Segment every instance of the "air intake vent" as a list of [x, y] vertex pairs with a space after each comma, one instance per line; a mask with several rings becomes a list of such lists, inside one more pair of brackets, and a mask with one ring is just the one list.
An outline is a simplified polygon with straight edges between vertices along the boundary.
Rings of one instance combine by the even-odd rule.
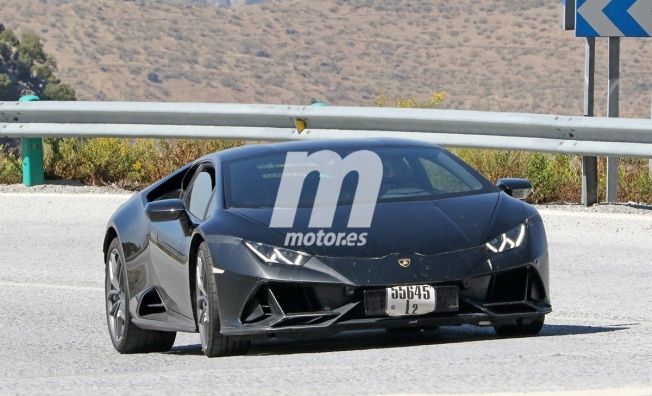
[[506, 271], [495, 274], [489, 287], [488, 302], [492, 303], [507, 302], [524, 301], [526, 297], [526, 290], [528, 279], [528, 268], [524, 267]]
[[150, 288], [142, 297], [140, 301], [139, 306], [138, 312], [140, 316], [143, 316], [167, 312], [166, 309], [158, 292], [155, 288]]

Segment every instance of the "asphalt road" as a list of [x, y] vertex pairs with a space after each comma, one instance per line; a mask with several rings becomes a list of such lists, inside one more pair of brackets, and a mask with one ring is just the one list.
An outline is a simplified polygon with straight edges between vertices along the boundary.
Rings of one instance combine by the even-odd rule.
[[207, 359], [201, 353], [196, 334], [181, 334], [170, 353], [122, 356], [113, 350], [105, 323], [101, 244], [106, 221], [117, 206], [127, 198], [122, 195], [0, 194], [0, 394], [85, 393], [146, 393], [169, 394], [189, 393], [248, 394], [388, 394], [477, 393], [578, 391], [582, 394], [652, 394], [652, 215], [542, 210], [550, 241], [553, 313], [549, 316], [540, 338], [498, 339], [490, 328], [460, 327], [404, 336], [375, 332], [347, 333], [328, 339], [256, 343], [247, 356]]

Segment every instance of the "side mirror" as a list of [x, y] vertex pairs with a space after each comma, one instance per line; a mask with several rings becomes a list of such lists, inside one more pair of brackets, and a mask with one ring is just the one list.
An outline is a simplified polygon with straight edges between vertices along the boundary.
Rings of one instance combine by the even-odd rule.
[[507, 194], [515, 198], [522, 200], [526, 199], [531, 193], [533, 189], [532, 184], [527, 179], [511, 178], [502, 178], [497, 181], [496, 186]]
[[178, 219], [185, 214], [185, 206], [181, 200], [177, 199], [165, 199], [167, 200], [154, 201], [147, 204], [145, 208], [145, 212], [151, 221], [154, 222], [173, 221]]

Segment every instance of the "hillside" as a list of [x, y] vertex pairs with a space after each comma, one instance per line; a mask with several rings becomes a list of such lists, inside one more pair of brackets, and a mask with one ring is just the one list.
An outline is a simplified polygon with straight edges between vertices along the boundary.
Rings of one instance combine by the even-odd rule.
[[[580, 114], [582, 109], [583, 41], [560, 29], [561, 8], [558, 1], [526, 0], [515, 2], [488, 0], [433, 1], [381, 0], [320, 1], [316, 0], [271, 1], [244, 7], [227, 7], [137, 0], [0, 0], [3, 23], [16, 31], [33, 30], [44, 39], [46, 50], [58, 59], [60, 78], [74, 87], [81, 100], [118, 100], [307, 103], [315, 97], [337, 105], [372, 105], [376, 94], [425, 96], [435, 91], [448, 92], [445, 108]], [[623, 40], [621, 113], [625, 116], [649, 117], [652, 82], [652, 42], [638, 39]], [[598, 112], [603, 113], [606, 90], [606, 41], [599, 41]]]

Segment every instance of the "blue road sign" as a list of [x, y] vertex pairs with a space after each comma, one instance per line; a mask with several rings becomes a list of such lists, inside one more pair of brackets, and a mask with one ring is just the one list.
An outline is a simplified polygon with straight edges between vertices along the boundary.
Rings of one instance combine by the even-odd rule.
[[576, 37], [652, 37], [652, 0], [576, 0]]

